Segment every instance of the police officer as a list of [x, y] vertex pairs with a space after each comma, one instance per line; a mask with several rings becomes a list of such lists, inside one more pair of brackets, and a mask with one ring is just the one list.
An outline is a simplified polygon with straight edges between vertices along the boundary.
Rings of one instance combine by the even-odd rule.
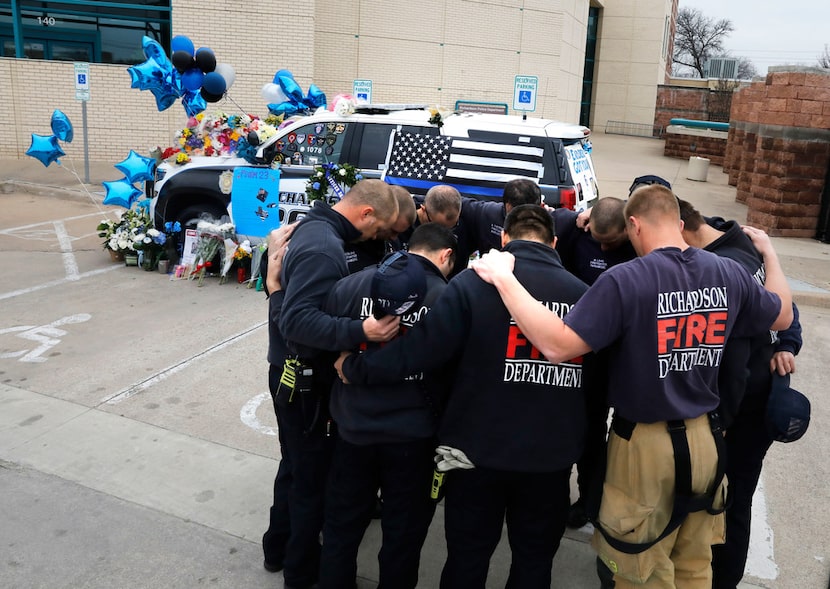
[[[358, 549], [374, 507], [376, 490], [380, 487], [383, 497], [381, 521], [383, 537], [379, 555], [379, 586], [400, 589], [412, 589], [417, 585], [420, 553], [434, 512], [434, 504], [429, 495], [433, 469], [433, 448], [438, 406], [443, 393], [436, 379], [417, 374], [403, 382], [381, 387], [346, 387], [337, 380], [332, 391], [331, 413], [337, 424], [337, 438], [327, 493], [320, 580], [320, 589], [350, 587], [355, 583]], [[377, 268], [369, 268], [338, 281], [327, 303], [327, 310], [334, 315], [363, 319], [373, 314], [386, 313], [401, 316], [401, 330], [408, 330], [424, 318], [447, 284], [446, 277], [453, 268], [456, 239], [450, 230], [432, 222], [418, 227], [412, 234], [409, 252], [394, 252]], [[360, 349], [376, 350], [379, 344], [361, 344]]]
[[[388, 383], [422, 370], [431, 370], [450, 363], [456, 367], [439, 432], [439, 441], [463, 458], [466, 468], [447, 473], [445, 519], [447, 558], [440, 581], [443, 589], [485, 587], [490, 558], [498, 543], [506, 518], [513, 559], [508, 587], [550, 587], [552, 561], [564, 531], [568, 505], [570, 468], [581, 452], [585, 421], [581, 388], [582, 358], [575, 356], [554, 364], [545, 361], [516, 325], [494, 289], [469, 270], [453, 278], [428, 315], [404, 337], [390, 343], [376, 353], [351, 356], [338, 362], [344, 380], [372, 384]], [[553, 221], [547, 211], [538, 205], [524, 205], [514, 208], [505, 219], [503, 247], [517, 258], [516, 273], [535, 298], [558, 314], [565, 315], [587, 287], [563, 268], [554, 249]]]
[[716, 412], [718, 406], [717, 373], [724, 342], [730, 335], [749, 336], [765, 329], [788, 328], [793, 318], [789, 288], [769, 238], [761, 230], [745, 229], [766, 263], [766, 291], [735, 262], [689, 246], [683, 241], [677, 198], [660, 184], [635, 189], [625, 208], [628, 235], [640, 258], [607, 270], [563, 320], [540, 305], [511, 272], [512, 255], [494, 251], [473, 266], [482, 277], [495, 284], [517, 324], [544, 356], [553, 362], [610, 346], [609, 402], [615, 412], [609, 444], [604, 490], [593, 545], [600, 555], [599, 572], [604, 587], [628, 588], [646, 584], [651, 587], [711, 588], [711, 544], [723, 541], [723, 516], [710, 513], [723, 508], [723, 489], [717, 449], [722, 436]]
[[[398, 318], [356, 320], [332, 316], [322, 311], [325, 300], [337, 281], [348, 274], [343, 243], [377, 237], [392, 226], [398, 214], [398, 206], [387, 185], [379, 180], [361, 180], [332, 207], [318, 201], [294, 232], [284, 257], [280, 282], [284, 291], [278, 324], [271, 341], [274, 364], [280, 356], [284, 360], [275, 398], [282, 456], [290, 466], [290, 485], [287, 497], [290, 531], [282, 553], [285, 587], [310, 587], [317, 581], [320, 549], [319, 539], [323, 518], [323, 500], [331, 448], [328, 396], [333, 378], [326, 352], [353, 347], [364, 341], [385, 341], [398, 332]], [[270, 562], [275, 569], [280, 563]]]

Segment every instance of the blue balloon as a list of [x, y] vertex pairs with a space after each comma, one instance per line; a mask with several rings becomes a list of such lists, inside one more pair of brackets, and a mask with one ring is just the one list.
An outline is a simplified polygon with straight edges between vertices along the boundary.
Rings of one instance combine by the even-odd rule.
[[310, 107], [315, 110], [320, 107], [325, 107], [327, 102], [326, 96], [315, 84], [311, 84], [306, 98], [304, 102]]
[[169, 61], [163, 48], [157, 41], [145, 35], [142, 39], [142, 46], [144, 54], [146, 58], [155, 60], [158, 64], [163, 65], [170, 62]]
[[169, 108], [178, 100], [178, 95], [164, 88], [154, 88], [150, 89], [156, 100], [157, 110], [160, 112]]
[[182, 35], [178, 35], [173, 37], [171, 41], [171, 52], [184, 51], [188, 53], [193, 56], [195, 52], [195, 47], [192, 41], [189, 37]]
[[134, 201], [142, 195], [142, 191], [134, 186], [125, 178], [115, 181], [106, 181], [102, 183], [105, 186], [106, 194], [102, 204], [120, 206], [129, 209]]
[[202, 86], [205, 75], [199, 68], [190, 68], [181, 75], [181, 84], [183, 88], [192, 91], [198, 91]]
[[199, 113], [204, 111], [207, 107], [206, 101], [199, 91], [186, 91], [185, 92], [182, 98], [182, 104], [188, 116], [192, 117]]
[[53, 133], [59, 140], [71, 143], [74, 136], [73, 127], [68, 117], [62, 112], [62, 111], [55, 109], [51, 118], [51, 128]]
[[26, 154], [39, 160], [44, 166], [48, 167], [52, 162], [57, 161], [59, 157], [66, 154], [61, 148], [55, 135], [45, 136], [32, 133], [32, 142], [30, 147], [26, 152]]
[[279, 69], [276, 73], [273, 79], [273, 83], [279, 84], [279, 77], [285, 77], [293, 80], [294, 76], [292, 72], [286, 69]]
[[124, 173], [126, 179], [130, 184], [153, 179], [153, 172], [156, 164], [155, 159], [142, 156], [133, 150], [131, 150], [127, 158], [120, 162], [115, 164], [115, 168]]
[[227, 87], [225, 79], [219, 73], [213, 72], [205, 74], [202, 84], [202, 87], [211, 94], [220, 96], [225, 93]]
[[140, 64], [127, 68], [132, 80], [131, 88], [137, 88], [141, 90], [149, 90], [155, 88], [162, 88], [165, 82], [166, 70], [162, 68], [156, 60], [152, 58], [148, 58], [148, 60]]
[[165, 76], [164, 84], [162, 88], [167, 93], [174, 94], [181, 97], [186, 90], [182, 84], [182, 76], [177, 70], [173, 69]]
[[283, 115], [286, 117], [296, 114], [301, 110], [299, 106], [289, 101], [285, 101], [281, 103], [269, 103], [268, 105], [269, 113], [276, 116]]
[[278, 77], [278, 82], [284, 94], [292, 101], [298, 103], [302, 102], [303, 98], [303, 93], [298, 83], [292, 78], [284, 75]]

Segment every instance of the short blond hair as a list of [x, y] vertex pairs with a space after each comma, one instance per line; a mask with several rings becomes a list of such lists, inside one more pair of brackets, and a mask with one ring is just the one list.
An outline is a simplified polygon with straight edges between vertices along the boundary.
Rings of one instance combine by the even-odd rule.
[[671, 190], [659, 184], [652, 184], [635, 189], [625, 205], [624, 214], [627, 224], [632, 216], [641, 218], [653, 224], [662, 221], [680, 222], [680, 211], [677, 198]]

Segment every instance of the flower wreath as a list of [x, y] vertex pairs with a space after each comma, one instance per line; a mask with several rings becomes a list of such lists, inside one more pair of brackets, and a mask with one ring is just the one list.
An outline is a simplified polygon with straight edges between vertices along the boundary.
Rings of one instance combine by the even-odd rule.
[[330, 188], [338, 201], [345, 194], [345, 190], [355, 185], [362, 177], [355, 166], [347, 163], [340, 164], [328, 163], [316, 166], [307, 183], [306, 192], [309, 201], [320, 200], [326, 201]]

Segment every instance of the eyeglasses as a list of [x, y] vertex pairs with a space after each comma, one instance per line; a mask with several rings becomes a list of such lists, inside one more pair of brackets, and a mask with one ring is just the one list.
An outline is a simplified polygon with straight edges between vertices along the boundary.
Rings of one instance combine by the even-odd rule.
[[[436, 222], [432, 220], [428, 210], [426, 206], [422, 205], [421, 209], [423, 209], [426, 216], [428, 222]], [[459, 211], [459, 215], [456, 219], [455, 223], [450, 227], [447, 228], [453, 229], [457, 228], [460, 220], [460, 209]]]

